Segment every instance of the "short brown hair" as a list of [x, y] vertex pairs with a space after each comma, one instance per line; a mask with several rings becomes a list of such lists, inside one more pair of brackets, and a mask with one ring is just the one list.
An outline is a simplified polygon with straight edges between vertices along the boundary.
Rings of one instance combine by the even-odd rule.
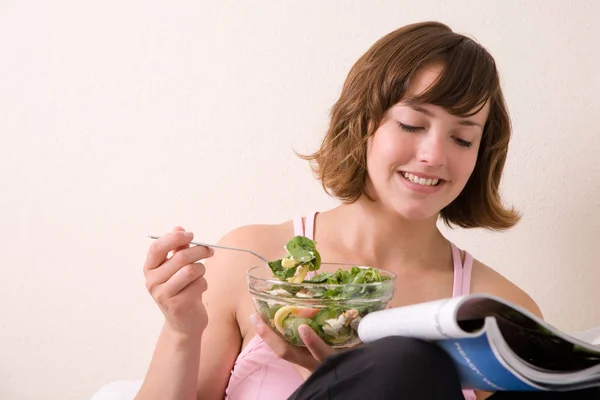
[[[511, 124], [501, 89], [494, 59], [483, 47], [468, 37], [455, 33], [447, 26], [438, 22], [423, 22], [403, 27], [382, 37], [353, 65], [344, 84], [341, 95], [332, 108], [330, 125], [320, 148], [314, 154], [299, 156], [311, 162], [314, 172], [328, 193], [346, 203], [353, 203], [363, 195], [372, 200], [366, 189], [366, 157], [367, 141], [375, 132], [388, 109], [402, 100], [411, 103], [427, 103], [443, 107], [454, 115], [464, 117], [476, 114], [488, 101], [490, 105], [489, 117], [486, 122], [475, 168], [464, 189], [454, 201], [442, 210], [440, 216], [447, 225], [468, 228], [480, 227], [495, 230], [509, 229], [519, 221], [520, 215], [515, 209], [504, 207], [499, 194], [499, 187], [511, 133]], [[443, 70], [435, 83], [422, 94], [408, 99], [403, 98], [415, 73], [419, 68], [436, 62], [443, 64]]]

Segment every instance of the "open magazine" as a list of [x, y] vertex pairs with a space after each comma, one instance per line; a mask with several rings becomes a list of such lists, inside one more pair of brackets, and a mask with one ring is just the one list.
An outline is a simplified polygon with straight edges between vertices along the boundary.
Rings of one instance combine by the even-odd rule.
[[579, 389], [600, 385], [600, 348], [562, 332], [537, 317], [525, 309], [499, 297], [485, 294], [472, 294], [465, 296], [452, 298], [374, 312], [364, 317], [358, 326], [358, 333], [362, 341], [366, 343], [383, 337], [397, 335], [417, 338], [434, 342], [451, 356], [459, 372], [462, 388], [492, 391], [531, 391], [554, 390], [559, 391]]

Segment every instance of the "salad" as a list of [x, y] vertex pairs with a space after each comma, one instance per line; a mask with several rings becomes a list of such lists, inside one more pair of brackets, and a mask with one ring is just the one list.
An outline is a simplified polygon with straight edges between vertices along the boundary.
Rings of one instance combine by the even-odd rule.
[[281, 259], [267, 263], [273, 274], [282, 283], [272, 284], [262, 289], [255, 297], [257, 308], [263, 318], [287, 340], [294, 345], [304, 345], [298, 333], [298, 326], [305, 324], [309, 326], [328, 344], [334, 347], [347, 347], [359, 342], [357, 331], [360, 319], [370, 312], [385, 308], [393, 293], [393, 282], [389, 276], [383, 276], [377, 268], [353, 266], [348, 269], [339, 268], [334, 272], [322, 272], [307, 279], [309, 271], [318, 271], [321, 266], [321, 257], [316, 248], [315, 242], [303, 236], [295, 236], [285, 246], [287, 255]]

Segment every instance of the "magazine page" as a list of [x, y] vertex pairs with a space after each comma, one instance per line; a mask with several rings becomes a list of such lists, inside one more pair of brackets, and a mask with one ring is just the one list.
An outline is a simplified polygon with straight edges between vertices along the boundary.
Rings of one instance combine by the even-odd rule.
[[363, 342], [370, 342], [388, 336], [394, 335], [419, 338], [426, 340], [435, 340], [447, 338], [476, 336], [472, 333], [467, 333], [457, 324], [455, 316], [457, 308], [464, 298], [452, 298], [376, 311], [365, 316], [361, 321], [358, 328], [358, 335]]
[[[575, 345], [571, 345], [565, 348], [565, 340], [553, 336], [553, 333], [544, 334], [541, 339], [531, 340], [530, 334], [526, 331], [526, 335], [518, 346], [509, 345], [507, 338], [515, 342], [515, 337], [520, 335], [524, 332], [519, 328], [502, 329], [501, 324], [502, 320], [495, 317], [487, 317], [485, 329], [493, 348], [497, 349], [498, 356], [518, 375], [526, 379], [556, 388], [561, 387], [567, 387], [572, 388], [574, 384], [581, 388], [583, 384], [600, 382], [600, 362], [597, 354], [591, 354], [580, 349]], [[543, 368], [551, 365], [551, 369]], [[515, 352], [520, 350], [520, 356]], [[554, 337], [555, 341], [550, 341]]]
[[596, 326], [582, 331], [572, 332], [571, 331], [570, 335], [585, 342], [593, 345], [600, 348], [600, 326]]
[[507, 345], [521, 361], [523, 365], [528, 365], [541, 371], [556, 372], [570, 372], [584, 370], [600, 364], [600, 348], [569, 335], [561, 331], [522, 308], [506, 301], [489, 295], [469, 295], [461, 303], [456, 315], [458, 325], [464, 330], [475, 332], [483, 328], [484, 317], [494, 316], [499, 330]]
[[436, 340], [435, 343], [446, 351], [453, 360], [458, 372], [461, 382], [461, 386], [465, 389], [472, 389], [488, 391], [535, 391], [544, 390], [541, 386], [519, 376], [506, 364], [491, 345], [485, 331], [481, 331], [476, 337], [460, 339], [450, 339]]
[[[600, 364], [594, 365], [586, 369], [578, 370], [574, 372], [565, 371], [551, 371], [543, 370], [530, 363], [524, 361], [518, 356], [514, 352], [505, 340], [499, 329], [498, 324], [494, 317], [487, 317], [495, 324], [486, 323], [486, 332], [490, 341], [491, 346], [497, 350], [498, 355], [510, 368], [515, 374], [533, 382], [537, 382], [545, 387], [560, 388], [564, 388], [583, 387], [587, 385], [600, 382]], [[564, 362], [569, 362], [567, 357]]]

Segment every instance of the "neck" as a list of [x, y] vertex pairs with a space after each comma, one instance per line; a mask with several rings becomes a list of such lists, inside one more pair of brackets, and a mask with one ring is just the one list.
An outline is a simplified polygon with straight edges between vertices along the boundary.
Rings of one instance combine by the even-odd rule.
[[330, 244], [336, 251], [338, 258], [343, 254], [349, 254], [354, 260], [345, 260], [349, 262], [359, 262], [383, 268], [395, 270], [413, 268], [434, 268], [445, 265], [449, 255], [449, 243], [443, 236], [437, 226], [437, 215], [426, 220], [416, 221], [406, 220], [397, 214], [385, 210], [377, 203], [372, 202], [367, 199], [360, 199], [355, 203], [341, 205], [322, 216], [324, 222], [317, 230], [328, 230], [327, 226], [337, 230], [335, 234], [337, 244]]

